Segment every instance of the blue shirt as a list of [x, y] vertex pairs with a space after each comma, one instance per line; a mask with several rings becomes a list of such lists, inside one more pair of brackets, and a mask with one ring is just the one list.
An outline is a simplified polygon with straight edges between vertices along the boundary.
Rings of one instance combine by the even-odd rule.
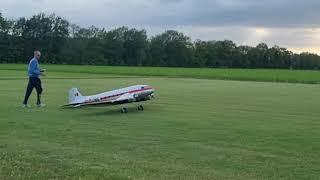
[[40, 73], [41, 75], [39, 64], [37, 59], [34, 58], [30, 60], [28, 68], [28, 73], [29, 77], [39, 77]]

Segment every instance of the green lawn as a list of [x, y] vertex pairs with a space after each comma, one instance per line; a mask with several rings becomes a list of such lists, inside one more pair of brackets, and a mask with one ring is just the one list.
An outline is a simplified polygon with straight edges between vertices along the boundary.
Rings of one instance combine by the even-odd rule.
[[[176, 68], [154, 67], [125, 67], [103, 66], [91, 66], [69, 65], [42, 65], [42, 67], [47, 69], [51, 72], [60, 72], [100, 74], [125, 75], [145, 76], [150, 77], [150, 76], [175, 77], [197, 78], [204, 79], [236, 80], [247, 81], [281, 82], [301, 83], [314, 84], [320, 84], [320, 71], [302, 70], [293, 70], [259, 69], [230, 69], [196, 68]], [[5, 64], [0, 64], [0, 70], [14, 70], [25, 71], [27, 65]]]
[[[123, 76], [119, 75], [54, 72], [49, 71], [47, 76], [42, 80], [45, 91], [43, 97], [47, 106], [46, 108], [35, 108], [35, 91], [30, 100], [31, 108], [25, 109], [20, 108], [27, 82], [24, 71], [8, 70], [0, 70], [0, 91], [2, 103], [0, 105], [0, 179], [291, 179], [319, 179], [320, 173], [320, 84], [305, 84], [258, 82], [232, 81], [180, 78]], [[135, 84], [147, 84], [156, 88], [156, 99], [145, 104], [145, 112], [137, 111], [135, 105], [129, 105], [129, 114], [119, 114], [119, 107], [96, 107], [73, 109], [63, 109], [59, 106], [67, 102], [67, 90], [72, 87], [78, 87], [84, 95], [96, 93]], [[69, 70], [77, 71], [74, 67]], [[61, 65], [61, 69], [68, 68]], [[2, 65], [0, 69], [6, 69]]]

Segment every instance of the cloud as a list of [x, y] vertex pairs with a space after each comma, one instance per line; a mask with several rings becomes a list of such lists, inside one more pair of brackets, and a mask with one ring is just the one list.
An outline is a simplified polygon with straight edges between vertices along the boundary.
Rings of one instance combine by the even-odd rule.
[[[254, 0], [215, 0], [217, 1], [203, 0], [198, 1], [192, 0], [184, 0], [175, 5], [176, 14], [170, 14], [170, 8], [166, 10], [165, 6], [158, 8], [162, 9], [162, 14], [156, 14], [152, 19], [149, 19], [148, 23], [159, 24], [163, 25], [167, 24], [188, 25], [215, 26], [237, 25], [242, 26], [253, 26], [276, 27], [296, 27], [319, 26], [320, 22], [320, 11], [317, 10], [320, 8], [320, 1], [310, 0], [306, 2], [298, 0], [278, 0], [280, 1], [271, 0], [267, 1], [263, 0], [258, 1]], [[167, 17], [168, 19], [162, 18]]]
[[56, 13], [71, 19], [85, 25], [107, 26], [120, 24], [127, 25], [152, 25], [156, 26], [173, 25], [222, 26], [230, 25], [247, 26], [282, 27], [299, 27], [314, 26], [318, 27], [320, 23], [320, 1], [316, 0], [300, 1], [302, 0], [262, 0], [258, 1], [254, 0], [123, 0], [119, 1], [115, 0], [22, 0], [2, 0], [0, 3], [1, 11], [11, 17], [30, 16], [36, 12]]
[[83, 26], [88, 26], [93, 25], [110, 29], [115, 27], [124, 26], [143, 28], [147, 30], [151, 35], [162, 32], [167, 29], [173, 29], [181, 31], [194, 39], [213, 40], [229, 39], [234, 41], [238, 44], [243, 44], [254, 45], [260, 42], [265, 42], [271, 46], [275, 44], [294, 49], [311, 48], [314, 52], [320, 46], [319, 42], [320, 14], [320, 0], [310, 0], [306, 1], [298, 0], [120, 0], [15, 0], [0, 0], [0, 11], [4, 16], [9, 18], [28, 17], [41, 12], [49, 13], [54, 13], [65, 18], [71, 22]]
[[258, 27], [236, 26], [228, 26], [220, 27], [202, 26], [204, 27], [196, 26], [184, 26], [180, 27], [177, 27], [176, 30], [180, 31], [189, 36], [193, 37], [193, 39], [210, 40], [231, 40], [235, 42], [239, 45], [246, 45], [255, 46], [262, 42], [267, 43], [271, 47], [275, 45], [287, 48], [295, 52], [307, 51], [320, 54], [320, 28], [272, 28]]

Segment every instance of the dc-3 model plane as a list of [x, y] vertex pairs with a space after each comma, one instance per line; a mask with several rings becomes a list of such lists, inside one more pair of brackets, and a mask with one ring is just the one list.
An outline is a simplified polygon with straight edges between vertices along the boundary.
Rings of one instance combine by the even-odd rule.
[[[64, 107], [79, 107], [83, 106], [106, 105], [116, 105], [129, 103], [140, 102], [144, 101], [151, 100], [154, 96], [155, 89], [150, 86], [146, 85], [135, 85], [128, 87], [114, 90], [94, 95], [86, 96], [81, 95], [77, 88], [71, 88], [69, 91], [69, 103], [63, 106]], [[139, 104], [137, 109], [143, 111], [144, 109], [143, 105]], [[124, 107], [121, 110], [122, 113], [127, 113], [128, 109]]]

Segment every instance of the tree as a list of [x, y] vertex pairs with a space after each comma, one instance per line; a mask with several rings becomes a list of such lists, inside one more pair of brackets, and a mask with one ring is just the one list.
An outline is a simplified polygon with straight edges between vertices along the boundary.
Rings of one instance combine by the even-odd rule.
[[145, 62], [146, 58], [148, 44], [146, 32], [145, 30], [141, 30], [141, 31], [134, 29], [127, 29], [124, 33], [124, 42], [123, 46], [124, 48], [124, 52], [123, 57], [125, 64], [129, 65], [140, 66]]
[[9, 20], [3, 17], [0, 12], [0, 63], [19, 63], [28, 61], [32, 56], [32, 52], [36, 49], [42, 50], [43, 54], [42, 61], [46, 63], [71, 64], [119, 65], [142, 66], [196, 67], [212, 67], [219, 68], [223, 67], [234, 68], [265, 68], [310, 69], [320, 69], [320, 56], [316, 54], [308, 53], [295, 54], [285, 48], [277, 46], [269, 47], [264, 43], [260, 43], [256, 47], [244, 46], [238, 46], [230, 40], [218, 41], [205, 41], [197, 40], [192, 43], [190, 38], [182, 33], [172, 30], [166, 31], [149, 39], [145, 30], [131, 29], [127, 27], [122, 27], [107, 31], [103, 28], [92, 26], [86, 28], [70, 23], [66, 20], [54, 14], [48, 15], [41, 13], [28, 18], [22, 17], [16, 20]]
[[[162, 65], [174, 67], [183, 66], [185, 67], [190, 66], [194, 63], [192, 57], [193, 59], [193, 52], [192, 50], [193, 46], [189, 37], [186, 36], [181, 33], [180, 33], [176, 31], [170, 30], [156, 36], [151, 39], [151, 49], [150, 47], [151, 52], [151, 56], [153, 60], [157, 60], [156, 64], [162, 66], [164, 66]], [[160, 59], [158, 56], [156, 55], [160, 55]], [[162, 54], [161, 56], [160, 54], [161, 52]]]
[[3, 17], [2, 18], [2, 14], [0, 11], [0, 35], [3, 36], [7, 36], [9, 33], [12, 25], [12, 21], [10, 21], [6, 19]]
[[16, 63], [17, 62], [17, 58], [15, 58], [15, 56], [19, 56], [20, 54], [17, 50], [16, 38], [10, 34], [12, 34], [12, 32], [14, 21], [5, 19], [4, 16], [3, 18], [1, 12], [0, 14], [0, 60], [3, 62], [12, 62]]
[[14, 36], [20, 37], [20, 41], [22, 42], [24, 51], [24, 55], [23, 59], [28, 59], [34, 50], [37, 49], [41, 50], [45, 52], [43, 58], [44, 62], [51, 63], [60, 63], [62, 58], [58, 56], [66, 40], [69, 36], [69, 22], [60, 17], [53, 14], [48, 16], [42, 13], [39, 14], [33, 16], [29, 19], [21, 18], [15, 22], [14, 26], [12, 31]]

